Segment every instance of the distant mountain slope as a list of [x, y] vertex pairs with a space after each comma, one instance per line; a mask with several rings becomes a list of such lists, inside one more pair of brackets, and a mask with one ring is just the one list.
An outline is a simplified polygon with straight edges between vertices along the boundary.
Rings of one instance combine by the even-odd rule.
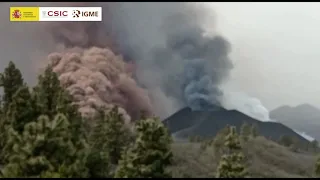
[[[317, 156], [313, 154], [291, 152], [290, 149], [268, 140], [262, 137], [258, 137], [254, 139], [250, 139], [248, 143], [243, 144], [243, 154], [247, 157], [248, 167], [248, 171], [252, 178], [311, 178], [313, 174], [314, 166]], [[200, 144], [201, 143], [177, 142], [172, 145], [174, 156], [174, 165], [170, 167], [172, 173], [174, 178], [210, 178], [214, 177], [214, 170], [217, 169], [218, 163], [221, 157], [214, 154], [212, 147], [203, 151]]]
[[239, 128], [245, 122], [249, 124], [255, 124], [258, 128], [260, 135], [273, 140], [276, 141], [283, 135], [287, 135], [298, 138], [301, 141], [307, 142], [308, 141], [291, 129], [280, 123], [274, 122], [262, 122], [252, 118], [242, 113], [235, 110], [226, 110], [222, 108], [217, 111], [193, 111], [189, 108], [184, 108], [174, 114], [163, 121], [166, 126], [167, 126], [171, 133], [175, 133], [176, 137], [183, 138], [187, 138], [188, 136], [192, 136], [197, 135], [205, 137], [212, 137], [216, 135], [216, 133], [227, 125], [237, 126], [235, 127]]
[[271, 111], [270, 114], [270, 118], [274, 119], [286, 125], [291, 128], [304, 132], [310, 135], [318, 140], [320, 140], [320, 109], [308, 104], [303, 104], [295, 107], [285, 106], [280, 107]]

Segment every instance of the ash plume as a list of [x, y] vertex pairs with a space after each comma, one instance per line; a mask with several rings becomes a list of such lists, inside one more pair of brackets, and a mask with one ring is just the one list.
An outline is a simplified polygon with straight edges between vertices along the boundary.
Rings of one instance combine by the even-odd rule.
[[188, 106], [195, 110], [208, 110], [216, 106], [220, 106], [220, 100], [222, 92], [219, 88], [220, 83], [226, 78], [231, 67], [231, 62], [228, 57], [229, 49], [229, 43], [220, 36], [210, 38], [208, 37], [204, 37], [204, 31], [196, 24], [192, 24], [188, 19], [178, 18], [177, 19], [173, 22], [170, 28], [171, 32], [168, 33], [167, 42], [167, 48], [169, 52], [172, 52], [173, 56], [176, 56], [184, 67], [184, 71], [181, 80], [183, 83], [183, 95]]
[[[63, 47], [60, 53], [51, 54], [49, 57], [54, 68], [53, 69], [58, 75], [62, 83], [75, 99], [75, 103], [80, 107], [79, 111], [85, 116], [91, 116], [95, 114], [95, 110], [100, 107], [111, 108], [114, 104], [124, 109], [130, 119], [134, 120], [139, 118], [142, 112], [147, 116], [153, 115], [150, 101], [147, 92], [140, 88], [130, 74], [129, 68], [121, 56], [115, 54], [116, 50], [111, 39], [112, 35], [108, 31], [111, 27], [99, 22], [52, 22], [45, 25], [54, 41]], [[82, 3], [77, 6], [90, 6], [90, 3]], [[108, 7], [104, 6], [105, 13]], [[107, 21], [109, 18], [105, 18]]]
[[[174, 108], [164, 113], [162, 109], [154, 109], [158, 114], [165, 115], [169, 114], [186, 105], [196, 110], [208, 110], [220, 105], [222, 94], [219, 86], [228, 76], [229, 72], [232, 68], [231, 60], [227, 57], [230, 51], [230, 44], [222, 37], [218, 35], [210, 37], [204, 35], [205, 33], [203, 26], [203, 8], [199, 9], [191, 4], [181, 3], [118, 3], [113, 4], [112, 13], [113, 25], [117, 42], [121, 50], [129, 59], [133, 59], [137, 68], [136, 76], [139, 83], [148, 89], [151, 97], [154, 102], [163, 103], [159, 106], [169, 106]], [[161, 101], [156, 98], [161, 96]]]
[[124, 109], [129, 114], [131, 119], [136, 119], [140, 117], [140, 111], [151, 112], [151, 105], [145, 91], [137, 86], [136, 82], [130, 77], [127, 71], [127, 67], [121, 57], [115, 55], [111, 50], [94, 47], [88, 49], [78, 48], [67, 49], [63, 52], [50, 54], [49, 59], [54, 68], [53, 69], [59, 76], [59, 78], [62, 84], [71, 94], [74, 98], [74, 102], [80, 107], [79, 110], [84, 116], [92, 116], [99, 107], [111, 108], [116, 105]]
[[[110, 27], [98, 22], [39, 22], [24, 25], [17, 23], [11, 23], [6, 33], [1, 36], [5, 37], [9, 35], [11, 28], [18, 29], [29, 28], [25, 33], [22, 31], [13, 35], [23, 35], [27, 37], [32, 36], [33, 38], [18, 39], [15, 44], [23, 43], [25, 46], [20, 48], [40, 51], [42, 56], [33, 55], [29, 58], [25, 55], [30, 55], [28, 51], [24, 54], [24, 58], [16, 59], [14, 61], [30, 63], [30, 59], [33, 65], [37, 64], [37, 67], [32, 67], [39, 73], [38, 69], [49, 64], [53, 65], [53, 70], [57, 73], [62, 84], [73, 96], [75, 102], [80, 107], [79, 111], [85, 116], [93, 116], [97, 108], [101, 107], [110, 108], [115, 105], [119, 106], [121, 112], [126, 115], [126, 119], [134, 120], [139, 118], [142, 111], [147, 116], [153, 115], [152, 111], [151, 104], [146, 91], [139, 87], [135, 81], [131, 76], [132, 73], [128, 65], [124, 61], [112, 44], [111, 35], [108, 31]], [[90, 6], [90, 3], [58, 3], [51, 2], [49, 3], [21, 3], [17, 6]], [[16, 4], [5, 4], [7, 9]], [[8, 18], [8, 13], [4, 17]], [[27, 72], [32, 72], [32, 70], [27, 70]], [[11, 52], [11, 54], [20, 52]], [[27, 68], [23, 65], [22, 68]], [[31, 77], [26, 77], [27, 80]], [[5, 46], [7, 44], [1, 43]]]
[[[99, 105], [110, 106], [116, 104], [123, 108], [134, 120], [141, 111], [150, 115], [154, 113], [162, 118], [187, 105], [195, 109], [210, 109], [220, 105], [222, 93], [219, 87], [228, 76], [229, 72], [232, 68], [232, 64], [228, 56], [230, 49], [230, 44], [220, 35], [206, 36], [203, 26], [206, 12], [204, 8], [191, 3], [128, 3], [122, 2], [112, 3], [90, 2], [78, 3], [74, 2], [70, 3], [51, 2], [49, 3], [19, 3], [19, 6], [101, 6], [103, 11], [103, 22], [39, 22], [27, 25], [20, 23], [12, 23], [1, 28], [7, 28], [3, 37], [18, 39], [13, 44], [24, 44], [20, 49], [28, 49], [25, 54], [13, 60], [32, 65], [33, 70], [22, 70], [28, 73], [37, 71], [39, 63], [46, 65], [52, 63], [62, 83], [74, 96], [77, 104], [81, 106], [80, 111], [85, 114], [89, 114], [94, 111], [94, 107]], [[24, 29], [24, 31], [16, 32], [13, 37], [9, 35], [12, 28], [16, 29]], [[27, 58], [26, 54], [37, 51], [41, 53]], [[19, 39], [14, 37], [19, 35], [32, 38]], [[9, 8], [8, 4], [0, 8]], [[33, 63], [29, 63], [27, 59], [31, 59]], [[16, 48], [12, 55], [20, 48]], [[9, 54], [5, 50], [3, 54]], [[27, 77], [26, 79], [35, 79]]]

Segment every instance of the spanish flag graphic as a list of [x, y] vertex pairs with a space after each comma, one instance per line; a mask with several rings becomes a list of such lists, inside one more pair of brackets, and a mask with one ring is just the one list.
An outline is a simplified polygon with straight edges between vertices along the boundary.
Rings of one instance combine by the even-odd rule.
[[10, 7], [10, 21], [39, 21], [39, 7]]

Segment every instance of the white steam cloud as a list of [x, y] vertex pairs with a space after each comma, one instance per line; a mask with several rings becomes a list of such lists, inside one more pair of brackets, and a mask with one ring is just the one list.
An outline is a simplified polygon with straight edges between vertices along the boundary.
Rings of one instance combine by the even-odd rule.
[[238, 92], [231, 92], [225, 91], [222, 100], [222, 106], [227, 109], [230, 110], [237, 110], [251, 117], [261, 121], [275, 121], [270, 119], [268, 109], [264, 107], [260, 100], [256, 98], [248, 96], [247, 94]]

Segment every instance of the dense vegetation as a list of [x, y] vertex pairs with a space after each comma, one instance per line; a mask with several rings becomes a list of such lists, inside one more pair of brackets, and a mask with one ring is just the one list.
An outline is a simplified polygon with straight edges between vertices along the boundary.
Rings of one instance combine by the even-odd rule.
[[102, 177], [171, 177], [165, 170], [172, 160], [171, 143], [171, 138], [161, 121], [155, 118], [143, 119], [134, 124], [134, 130], [130, 129], [131, 124], [126, 124], [117, 107], [107, 111], [102, 108], [89, 126], [88, 120], [81, 117], [76, 107], [72, 102], [72, 98], [65, 89], [61, 87], [57, 76], [49, 66], [38, 78], [38, 83], [30, 90], [24, 81], [20, 72], [11, 61], [0, 77], [1, 86], [4, 92], [1, 103], [1, 152], [0, 157], [2, 166], [1, 171], [1, 177], [39, 177], [43, 178], [58, 177], [64, 178], [73, 177], [97, 178]]
[[[37, 84], [32, 88], [28, 87], [23, 78], [20, 71], [15, 66], [11, 61], [0, 76], [0, 85], [3, 91], [0, 110], [0, 150], [1, 177], [7, 178], [14, 177], [29, 178], [33, 177], [50, 178], [55, 177], [66, 178], [70, 177], [99, 178], [107, 177], [146, 178], [192, 177], [222, 177], [227, 178], [256, 177], [260, 176], [251, 168], [252, 155], [246, 151], [248, 144], [252, 145], [259, 138], [257, 129], [253, 126], [244, 124], [238, 135], [234, 127], [226, 127], [213, 139], [201, 139], [201, 137], [190, 137], [191, 144], [193, 148], [187, 148], [178, 143], [173, 143], [172, 137], [158, 118], [142, 118], [134, 123], [126, 122], [116, 107], [110, 110], [101, 108], [95, 117], [89, 120], [84, 118], [78, 113], [77, 106], [73, 104], [72, 98], [65, 89], [61, 87], [57, 75], [52, 71], [51, 67], [47, 67], [43, 74], [39, 75]], [[198, 157], [205, 155], [212, 158], [206, 158], [216, 165], [210, 166], [209, 173], [196, 173], [196, 168], [203, 170], [208, 167], [204, 164], [197, 165], [194, 169], [182, 169], [180, 157], [183, 153], [181, 149], [190, 150], [198, 145]], [[295, 153], [301, 149], [293, 140], [288, 137], [284, 137], [278, 142]], [[315, 176], [320, 176], [320, 160], [318, 160], [312, 170]], [[313, 142], [310, 148], [317, 153], [317, 142]], [[300, 172], [306, 176], [310, 172]], [[187, 161], [188, 156], [182, 161]]]

